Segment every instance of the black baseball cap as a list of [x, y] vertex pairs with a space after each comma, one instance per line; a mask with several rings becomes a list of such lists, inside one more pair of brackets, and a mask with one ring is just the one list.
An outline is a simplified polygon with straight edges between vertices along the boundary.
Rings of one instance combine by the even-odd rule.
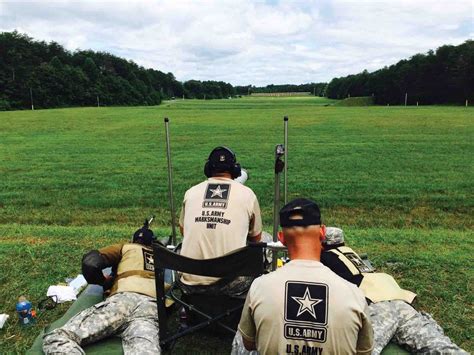
[[[283, 227], [305, 226], [316, 225], [321, 225], [321, 215], [319, 207], [314, 201], [304, 198], [298, 198], [288, 203], [281, 209], [279, 214], [280, 218], [280, 225]], [[302, 218], [293, 218], [296, 216], [300, 217]]]
[[150, 246], [153, 242], [155, 238], [153, 231], [147, 227], [144, 226], [136, 231], [133, 236], [133, 240], [132, 238], [133, 243], [136, 243], [141, 244], [146, 246]]
[[210, 153], [208, 160], [214, 170], [219, 171], [225, 171], [230, 169], [234, 166], [236, 162], [236, 158], [234, 152], [230, 148], [223, 146], [217, 147]]

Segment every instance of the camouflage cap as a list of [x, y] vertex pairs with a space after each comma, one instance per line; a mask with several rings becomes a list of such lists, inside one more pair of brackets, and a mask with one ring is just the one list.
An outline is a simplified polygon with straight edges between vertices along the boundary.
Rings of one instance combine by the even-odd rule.
[[336, 246], [344, 244], [344, 233], [342, 229], [335, 227], [327, 227], [326, 230], [326, 235], [323, 244], [327, 246]]

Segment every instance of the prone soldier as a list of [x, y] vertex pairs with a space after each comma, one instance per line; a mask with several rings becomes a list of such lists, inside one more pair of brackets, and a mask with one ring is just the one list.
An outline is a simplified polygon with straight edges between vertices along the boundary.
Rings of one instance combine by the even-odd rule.
[[[156, 301], [156, 292], [154, 274], [154, 261], [151, 246], [154, 237], [146, 221], [144, 227], [135, 232], [132, 243], [118, 244], [91, 251], [84, 256], [82, 262], [82, 272], [88, 283], [103, 285], [105, 289], [109, 288], [108, 292], [109, 296], [106, 300], [82, 311], [69, 320], [65, 325], [46, 334], [43, 340], [43, 351], [47, 354], [85, 354], [81, 346], [98, 341], [111, 335], [117, 334], [121, 335], [124, 354], [160, 354], [158, 319]], [[111, 266], [116, 273], [116, 277], [104, 276], [102, 270]]]
[[321, 256], [321, 262], [337, 274], [360, 288], [368, 301], [370, 316], [374, 331], [374, 345], [373, 355], [378, 355], [391, 340], [413, 353], [454, 354], [468, 354], [449, 339], [435, 320], [428, 313], [415, 311], [412, 304], [416, 296], [413, 292], [400, 288], [394, 278], [388, 274], [375, 272], [375, 270], [369, 262], [364, 260], [350, 248], [345, 245], [343, 229], [328, 226], [324, 246], [324, 251]]

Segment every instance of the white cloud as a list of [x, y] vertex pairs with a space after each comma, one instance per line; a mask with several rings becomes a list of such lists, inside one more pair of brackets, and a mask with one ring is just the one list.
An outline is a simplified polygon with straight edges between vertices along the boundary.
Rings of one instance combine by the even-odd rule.
[[71, 50], [88, 49], [107, 51], [134, 61], [141, 65], [173, 73], [180, 80], [222, 80], [235, 84], [302, 83], [312, 81], [327, 81], [334, 77], [358, 72], [364, 69], [375, 70], [417, 53], [424, 52], [444, 44], [458, 44], [473, 36], [473, 2], [469, 0], [405, 0], [351, 1], [343, 0], [279, 1], [256, 2], [251, 0], [155, 1], [140, 0], [134, 1], [0, 1], [0, 31], [18, 30], [40, 40], [56, 41]]
[[258, 36], [278, 37], [283, 36], [294, 35], [309, 29], [312, 21], [311, 16], [298, 9], [291, 6], [284, 5], [280, 7], [273, 7], [269, 5], [252, 7], [247, 19], [248, 21], [248, 25], [254, 34]]

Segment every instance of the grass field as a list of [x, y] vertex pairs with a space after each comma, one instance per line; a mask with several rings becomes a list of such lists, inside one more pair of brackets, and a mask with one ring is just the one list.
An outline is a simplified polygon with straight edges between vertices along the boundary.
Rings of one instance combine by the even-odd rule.
[[[79, 272], [81, 255], [88, 250], [126, 239], [148, 214], [157, 214], [154, 230], [168, 236], [170, 219], [167, 198], [167, 175], [163, 117], [170, 117], [175, 196], [178, 207], [186, 189], [203, 179], [202, 167], [213, 146], [225, 144], [236, 150], [238, 159], [251, 175], [248, 184], [259, 198], [267, 231], [271, 229], [273, 188], [273, 152], [275, 144], [283, 142], [283, 115], [289, 115], [289, 197], [310, 196], [321, 204], [326, 225], [339, 225], [346, 230], [348, 241], [356, 250], [367, 252], [378, 268], [391, 273], [406, 287], [419, 294], [419, 308], [431, 312], [453, 339], [467, 350], [473, 351], [473, 234], [474, 110], [462, 107], [332, 107], [329, 100], [311, 97], [290, 98], [257, 98], [211, 101], [171, 101], [156, 107], [117, 108], [91, 108], [6, 112], [0, 112], [0, 312], [11, 315], [5, 329], [0, 330], [0, 354], [22, 352], [29, 347], [40, 328], [64, 312], [64, 307], [40, 315], [37, 326], [22, 331], [15, 322], [14, 306], [18, 296], [25, 294], [33, 303], [44, 297], [47, 287]], [[199, 350], [200, 337], [181, 342], [177, 351]], [[211, 338], [206, 344], [215, 344], [214, 351], [223, 353], [229, 346]]]

